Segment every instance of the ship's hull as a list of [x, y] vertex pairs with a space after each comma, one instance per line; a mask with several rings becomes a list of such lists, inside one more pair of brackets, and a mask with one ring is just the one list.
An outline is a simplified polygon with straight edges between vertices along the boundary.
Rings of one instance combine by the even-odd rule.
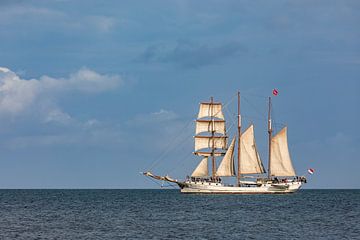
[[181, 189], [181, 193], [190, 194], [286, 194], [293, 193], [300, 189], [302, 184], [301, 182], [278, 183], [276, 184], [270, 183], [266, 183], [259, 185], [240, 186], [240, 187], [236, 186], [232, 186], [224, 185], [220, 183], [196, 182], [185, 182], [179, 185]]

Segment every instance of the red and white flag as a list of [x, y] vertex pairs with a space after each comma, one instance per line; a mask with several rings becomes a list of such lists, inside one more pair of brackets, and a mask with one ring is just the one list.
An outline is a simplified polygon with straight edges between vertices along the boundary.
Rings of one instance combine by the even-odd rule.
[[277, 89], [273, 89], [272, 93], [273, 93], [274, 96], [277, 96], [279, 92], [278, 91]]
[[313, 168], [309, 168], [308, 171], [308, 173], [312, 175], [313, 173], [314, 175], [315, 170]]

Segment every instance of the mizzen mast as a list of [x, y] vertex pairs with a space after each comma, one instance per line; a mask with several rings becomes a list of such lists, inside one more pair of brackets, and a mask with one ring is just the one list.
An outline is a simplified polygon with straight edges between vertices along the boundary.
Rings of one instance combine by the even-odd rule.
[[269, 147], [268, 158], [269, 156], [268, 163], [268, 177], [270, 180], [271, 176], [271, 170], [270, 172], [271, 166], [271, 149], [272, 133], [272, 128], [271, 111], [271, 97], [269, 97], [268, 115], [268, 135], [269, 133], [268, 141]]

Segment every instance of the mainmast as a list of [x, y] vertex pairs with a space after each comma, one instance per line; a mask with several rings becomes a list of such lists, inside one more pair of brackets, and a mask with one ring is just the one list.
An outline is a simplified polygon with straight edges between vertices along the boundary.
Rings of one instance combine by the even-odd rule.
[[213, 114], [214, 116], [213, 101], [213, 97], [211, 97], [210, 102], [210, 106], [211, 112], [210, 117], [211, 115], [211, 134], [212, 144], [211, 148], [212, 164], [212, 177], [214, 180], [216, 173], [216, 167], [215, 154], [214, 134], [215, 136], [214, 123], [214, 119]]
[[271, 97], [269, 97], [268, 115], [268, 133], [269, 135], [268, 140], [269, 148], [268, 157], [269, 155], [268, 164], [268, 177], [270, 180], [271, 176], [270, 168], [271, 164], [271, 147], [272, 133], [272, 129], [271, 112]]
[[238, 154], [237, 158], [238, 162], [237, 167], [238, 165], [237, 174], [237, 185], [240, 186], [241, 175], [240, 168], [241, 170], [240, 165], [241, 145], [240, 141], [241, 135], [241, 123], [240, 106], [240, 92], [238, 91], [238, 124]]

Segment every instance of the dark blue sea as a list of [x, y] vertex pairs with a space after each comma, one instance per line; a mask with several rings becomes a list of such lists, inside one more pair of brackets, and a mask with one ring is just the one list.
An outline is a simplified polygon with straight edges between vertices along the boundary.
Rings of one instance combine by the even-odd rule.
[[175, 190], [0, 190], [0, 239], [360, 239], [360, 190], [303, 190], [291, 195], [184, 195]]

